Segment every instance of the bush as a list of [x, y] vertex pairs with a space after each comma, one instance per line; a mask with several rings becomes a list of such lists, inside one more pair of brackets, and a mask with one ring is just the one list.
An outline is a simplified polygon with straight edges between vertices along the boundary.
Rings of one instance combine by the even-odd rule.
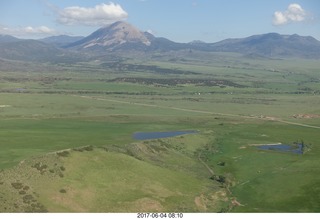
[[44, 170], [48, 167], [45, 163], [43, 166], [40, 162], [35, 163], [33, 166], [30, 167], [36, 168], [38, 171], [42, 172], [46, 172]]
[[86, 146], [78, 148], [73, 148], [74, 151], [82, 152], [85, 151], [93, 151], [93, 149], [94, 149], [92, 145], [88, 145], [90, 146]]
[[210, 179], [214, 180], [222, 184], [224, 184], [226, 181], [226, 177], [221, 175], [214, 175], [210, 177]]
[[60, 189], [59, 192], [61, 193], [65, 193], [68, 192], [64, 189]]
[[21, 183], [15, 182], [17, 183], [11, 183], [12, 187], [16, 189], [22, 189], [23, 188], [23, 184]]
[[68, 157], [70, 155], [69, 151], [63, 151], [61, 152], [57, 152], [57, 155], [63, 157]]
[[23, 202], [25, 203], [29, 203], [34, 199], [32, 195], [28, 194], [30, 195], [27, 195], [23, 196]]
[[84, 150], [89, 151], [93, 151], [93, 146], [91, 145], [84, 147]]
[[83, 152], [83, 149], [81, 148], [75, 148], [72, 150], [79, 152]]
[[18, 192], [20, 193], [18, 194], [22, 195], [26, 194], [26, 191], [22, 190]]
[[49, 211], [41, 204], [39, 203], [33, 203], [24, 211], [32, 213], [35, 212], [39, 212], [44, 213]]

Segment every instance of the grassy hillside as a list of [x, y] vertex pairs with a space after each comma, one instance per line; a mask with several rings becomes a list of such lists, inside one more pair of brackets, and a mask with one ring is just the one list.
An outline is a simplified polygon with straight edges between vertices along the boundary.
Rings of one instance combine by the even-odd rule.
[[[209, 179], [210, 175], [193, 153], [203, 145], [193, 146], [192, 142], [206, 143], [207, 139], [202, 136], [188, 136], [170, 140], [156, 140], [130, 144], [125, 146], [99, 147], [88, 146], [51, 153], [20, 162], [16, 167], [1, 172], [1, 197], [2, 201], [1, 212], [27, 211], [34, 212], [120, 212], [159, 212], [166, 211], [189, 212], [218, 211], [229, 204], [226, 192], [218, 183]], [[171, 148], [171, 143], [176, 142], [188, 146], [188, 149]]]

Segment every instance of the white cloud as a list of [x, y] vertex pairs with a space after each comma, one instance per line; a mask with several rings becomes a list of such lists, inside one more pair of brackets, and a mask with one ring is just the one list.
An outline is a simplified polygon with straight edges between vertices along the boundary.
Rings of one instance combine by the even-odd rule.
[[277, 10], [274, 14], [273, 19], [273, 24], [276, 25], [282, 25], [293, 22], [299, 22], [303, 21], [307, 19], [307, 15], [306, 11], [298, 4], [294, 3], [288, 6], [287, 10], [283, 11], [284, 12], [278, 11]]
[[22, 31], [26, 32], [24, 33], [37, 34], [51, 34], [55, 33], [55, 30], [49, 28], [45, 26], [35, 27], [28, 26], [22, 29]]
[[80, 25], [97, 26], [101, 26], [106, 25], [119, 20], [122, 20], [128, 17], [128, 13], [122, 9], [122, 8], [119, 4], [115, 4], [111, 2], [107, 4], [102, 3], [92, 8], [88, 8], [76, 6], [68, 7], [63, 9], [58, 12], [58, 17], [57, 21], [62, 24], [67, 25]]
[[0, 34], [6, 35], [10, 35], [23, 37], [39, 35], [52, 35], [57, 33], [55, 30], [50, 28], [46, 26], [33, 27], [31, 26], [21, 27], [11, 28], [13, 27], [0, 26]]

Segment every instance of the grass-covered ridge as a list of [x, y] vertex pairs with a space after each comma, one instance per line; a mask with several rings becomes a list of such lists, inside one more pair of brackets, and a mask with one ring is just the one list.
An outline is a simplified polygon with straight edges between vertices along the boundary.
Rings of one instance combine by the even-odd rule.
[[[210, 179], [210, 174], [207, 170], [198, 160], [197, 155], [207, 140], [204, 136], [183, 136], [172, 139], [147, 141], [120, 146], [115, 145], [111, 146], [98, 147], [88, 146], [55, 152], [22, 161], [16, 167], [7, 169], [0, 173], [2, 179], [1, 183], [2, 199], [1, 211], [6, 212], [46, 212], [125, 212], [148, 211], [154, 212], [171, 211], [193, 212], [220, 211], [230, 203], [225, 188], [220, 188], [220, 184]], [[198, 146], [194, 146], [193, 142], [198, 142]], [[182, 149], [182, 145], [187, 146]]]

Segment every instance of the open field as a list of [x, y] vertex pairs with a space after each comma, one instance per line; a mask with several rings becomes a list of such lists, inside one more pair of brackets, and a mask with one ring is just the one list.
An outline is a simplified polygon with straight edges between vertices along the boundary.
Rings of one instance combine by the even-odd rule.
[[[63, 66], [43, 64], [25, 72], [20, 69], [0, 72], [0, 202], [0, 212], [140, 212], [147, 211], [172, 212], [320, 212], [320, 172], [319, 168], [320, 144], [320, 89], [319, 62], [310, 60], [275, 60], [243, 58], [238, 55], [214, 54], [207, 56], [200, 54], [174, 54], [174, 60], [164, 56], [157, 59], [142, 57], [138, 60], [130, 59], [113, 63], [81, 63], [77, 65]], [[140, 131], [171, 131], [176, 130], [197, 130], [199, 133], [165, 139], [139, 141], [132, 139], [132, 133]], [[292, 144], [303, 140], [306, 146], [305, 154], [298, 154], [259, 150], [253, 145], [277, 143]]]

